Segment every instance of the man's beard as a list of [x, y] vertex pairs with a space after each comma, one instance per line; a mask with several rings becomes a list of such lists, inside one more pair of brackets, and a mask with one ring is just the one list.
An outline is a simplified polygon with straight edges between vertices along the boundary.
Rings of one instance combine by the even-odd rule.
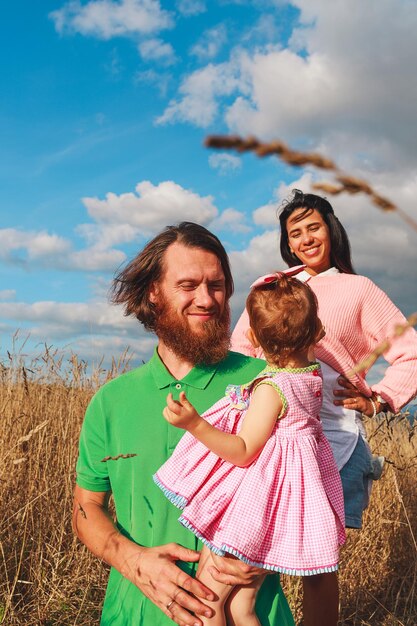
[[218, 363], [226, 357], [230, 346], [230, 308], [227, 302], [224, 309], [219, 318], [206, 321], [201, 326], [200, 332], [196, 333], [188, 323], [186, 316], [182, 317], [173, 310], [164, 297], [160, 294], [161, 299], [158, 303], [155, 319], [155, 332], [160, 340], [179, 357], [195, 365]]

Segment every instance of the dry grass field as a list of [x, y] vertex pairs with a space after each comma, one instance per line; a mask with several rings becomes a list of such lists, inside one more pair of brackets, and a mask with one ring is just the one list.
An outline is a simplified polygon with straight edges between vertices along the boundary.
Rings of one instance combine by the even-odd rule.
[[[74, 539], [71, 529], [71, 503], [79, 429], [88, 400], [99, 385], [126, 367], [126, 361], [115, 363], [108, 373], [98, 368], [90, 374], [86, 365], [74, 356], [67, 360], [45, 348], [45, 352], [29, 362], [17, 353], [0, 364], [0, 504], [0, 623], [10, 626], [93, 626], [98, 623], [108, 569], [95, 559]], [[341, 590], [341, 625], [415, 626], [417, 622], [417, 509], [416, 490], [417, 438], [406, 416], [391, 416], [368, 426], [372, 448], [389, 459], [382, 479], [375, 483], [371, 506], [366, 515], [363, 532], [350, 531], [347, 544], [343, 550], [340, 574]], [[284, 578], [283, 583], [295, 615], [299, 618], [301, 596], [299, 580]]]

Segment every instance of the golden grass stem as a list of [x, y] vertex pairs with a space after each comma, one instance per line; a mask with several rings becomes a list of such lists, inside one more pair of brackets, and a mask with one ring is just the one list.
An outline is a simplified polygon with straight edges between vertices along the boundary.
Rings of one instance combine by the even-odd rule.
[[393, 332], [392, 336], [380, 343], [371, 353], [352, 368], [346, 375], [348, 378], [353, 377], [358, 373], [369, 370], [379, 357], [383, 355], [390, 347], [397, 337], [401, 336], [411, 327], [417, 325], [417, 312], [413, 312], [407, 319], [405, 323], [396, 325]]
[[405, 516], [412, 540], [416, 554], [417, 554], [417, 544], [416, 540], [410, 521], [404, 502], [403, 498], [400, 491], [397, 479], [395, 472], [394, 472], [393, 476], [393, 480], [398, 498], [401, 504]]
[[383, 211], [395, 211], [413, 229], [417, 231], [417, 222], [390, 200], [382, 196], [366, 181], [342, 172], [332, 160], [318, 153], [314, 153], [298, 151], [288, 147], [282, 140], [276, 140], [269, 142], [262, 142], [252, 136], [245, 138], [234, 136], [211, 135], [205, 138], [205, 146], [211, 148], [233, 150], [240, 152], [252, 151], [259, 157], [274, 155], [286, 163], [293, 166], [302, 166], [311, 165], [317, 168], [334, 172], [335, 177], [338, 184], [331, 183], [326, 181], [316, 183], [312, 185], [315, 190], [332, 195], [343, 193], [353, 194], [362, 193], [368, 196], [373, 204]]
[[396, 624], [400, 626], [406, 626], [403, 622], [396, 618], [394, 614], [385, 606], [370, 592], [366, 590], [366, 592], [373, 600], [375, 602], [392, 618], [395, 619]]

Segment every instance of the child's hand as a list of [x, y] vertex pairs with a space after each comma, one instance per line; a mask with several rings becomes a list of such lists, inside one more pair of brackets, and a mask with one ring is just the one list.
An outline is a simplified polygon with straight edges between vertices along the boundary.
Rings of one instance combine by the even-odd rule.
[[179, 400], [177, 401], [173, 399], [172, 393], [169, 393], [167, 397], [167, 406], [164, 408], [163, 413], [164, 418], [171, 424], [176, 427], [191, 430], [195, 427], [201, 418], [193, 406], [188, 400], [185, 393], [181, 392], [179, 396]]

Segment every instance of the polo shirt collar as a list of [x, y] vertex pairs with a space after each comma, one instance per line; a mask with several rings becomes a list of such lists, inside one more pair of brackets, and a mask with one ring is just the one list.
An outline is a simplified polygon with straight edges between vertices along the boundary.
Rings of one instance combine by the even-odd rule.
[[[217, 369], [217, 364], [211, 365], [197, 365], [180, 381], [185, 384], [192, 387], [203, 390], [207, 387], [214, 375]], [[149, 366], [157, 387], [161, 389], [168, 387], [176, 380], [165, 366], [158, 353], [157, 348], [155, 348], [154, 353], [149, 362]]]

